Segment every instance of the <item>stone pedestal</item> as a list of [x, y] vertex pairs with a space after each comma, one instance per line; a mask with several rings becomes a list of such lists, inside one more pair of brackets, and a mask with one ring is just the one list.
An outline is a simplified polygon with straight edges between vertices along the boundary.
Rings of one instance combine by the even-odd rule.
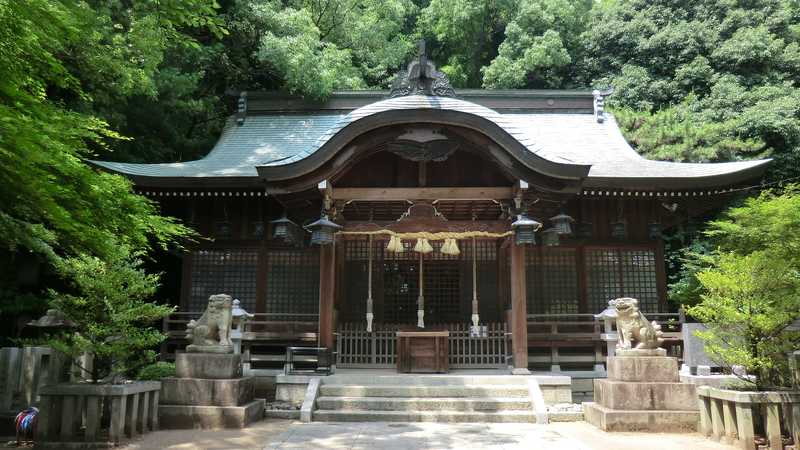
[[265, 403], [263, 399], [254, 399], [254, 378], [241, 376], [241, 354], [232, 354], [181, 353], [176, 355], [176, 378], [162, 379], [161, 402], [159, 408], [161, 428], [192, 429], [244, 428], [253, 422], [263, 418]]
[[656, 432], [679, 431], [693, 431], [697, 429], [699, 415], [695, 385], [680, 382], [677, 359], [663, 356], [625, 356], [608, 357], [608, 379], [594, 379], [594, 402], [584, 403], [584, 412], [586, 420], [604, 431], [651, 431]]

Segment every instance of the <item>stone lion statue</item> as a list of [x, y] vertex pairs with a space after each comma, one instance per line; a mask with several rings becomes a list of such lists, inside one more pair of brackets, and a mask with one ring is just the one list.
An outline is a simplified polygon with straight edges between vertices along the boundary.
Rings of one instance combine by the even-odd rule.
[[191, 320], [187, 326], [187, 339], [191, 342], [187, 347], [187, 352], [202, 353], [232, 353], [233, 347], [230, 336], [232, 323], [232, 296], [225, 294], [217, 294], [209, 297], [208, 305], [202, 316], [196, 320]]
[[654, 321], [649, 322], [639, 309], [637, 300], [632, 298], [619, 298], [609, 301], [609, 306], [615, 309], [617, 313], [616, 321], [619, 338], [617, 345], [617, 350], [631, 350], [634, 339], [637, 343], [635, 349], [639, 350], [652, 349], [659, 349], [663, 342], [661, 326]]

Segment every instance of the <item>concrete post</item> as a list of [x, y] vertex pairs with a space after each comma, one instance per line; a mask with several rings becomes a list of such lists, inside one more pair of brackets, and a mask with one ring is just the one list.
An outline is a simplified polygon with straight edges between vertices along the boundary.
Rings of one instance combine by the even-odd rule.
[[699, 432], [705, 436], [709, 436], [712, 434], [711, 417], [711, 408], [710, 404], [711, 400], [709, 397], [705, 396], [698, 397], [698, 401], [700, 416]]
[[100, 427], [100, 423], [101, 419], [100, 414], [100, 407], [101, 397], [95, 396], [88, 396], [86, 399], [86, 414], [85, 441], [88, 442], [94, 442], [98, 440], [98, 434]]
[[111, 421], [109, 431], [109, 440], [114, 443], [118, 443], [121, 441], [124, 429], [127, 405], [126, 404], [126, 396], [115, 396], [111, 398]]
[[781, 434], [780, 408], [780, 404], [776, 403], [770, 403], [766, 405], [766, 424], [765, 428], [770, 450], [783, 450], [783, 446]]
[[14, 393], [19, 389], [21, 362], [21, 349], [13, 347], [0, 348], [0, 411], [9, 411], [13, 409], [13, 403]]
[[724, 423], [722, 409], [722, 405], [723, 401], [715, 398], [711, 398], [711, 408], [712, 428], [712, 432], [714, 439], [719, 440], [723, 439], [724, 433]]
[[736, 418], [739, 443], [740, 448], [746, 450], [752, 450], [755, 448], [754, 439], [754, 426], [752, 409], [750, 404], [743, 404], [737, 403], [735, 408], [736, 410]]
[[723, 415], [725, 438], [726, 443], [730, 444], [734, 443], [737, 437], [737, 432], [735, 424], [735, 413], [734, 408], [731, 402], [727, 401], [722, 401]]

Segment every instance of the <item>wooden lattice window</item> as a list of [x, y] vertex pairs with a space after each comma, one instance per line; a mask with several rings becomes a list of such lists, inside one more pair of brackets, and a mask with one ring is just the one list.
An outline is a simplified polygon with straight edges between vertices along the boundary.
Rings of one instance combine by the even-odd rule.
[[319, 297], [320, 259], [318, 249], [313, 247], [301, 249], [267, 249], [266, 312], [275, 315], [269, 320], [308, 320], [307, 316], [302, 316], [298, 314], [317, 314], [319, 309]]
[[620, 297], [632, 297], [638, 299], [640, 309], [644, 312], [658, 312], [660, 303], [657, 285], [657, 273], [655, 249], [599, 248], [587, 248], [585, 255], [586, 260], [588, 305], [589, 312], [597, 313], [606, 308], [609, 300]]
[[532, 314], [573, 314], [579, 312], [579, 293], [577, 255], [577, 249], [564, 247], [529, 247], [526, 253], [526, 264], [527, 302], [528, 312]]
[[256, 287], [259, 249], [253, 248], [243, 248], [241, 249], [208, 249], [191, 252], [191, 272], [190, 293], [187, 308], [191, 311], [204, 311], [210, 295], [225, 293], [239, 299], [245, 309], [253, 312], [256, 308]]

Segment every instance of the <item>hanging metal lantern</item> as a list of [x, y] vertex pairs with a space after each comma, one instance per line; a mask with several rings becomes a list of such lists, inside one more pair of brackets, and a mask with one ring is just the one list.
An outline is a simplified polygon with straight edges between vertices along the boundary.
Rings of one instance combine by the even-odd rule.
[[312, 234], [310, 243], [313, 245], [323, 245], [332, 244], [334, 241], [334, 233], [338, 230], [343, 228], [343, 227], [329, 220], [327, 215], [323, 215], [320, 219], [306, 227]]
[[263, 238], [265, 230], [264, 222], [262, 221], [255, 221], [253, 222], [252, 223], [252, 237], [258, 239], [259, 239]]
[[575, 222], [572, 217], [562, 212], [557, 215], [550, 218], [552, 224], [552, 228], [560, 235], [568, 235], [572, 234], [572, 230], [571, 223]]
[[230, 221], [224, 220], [226, 221], [219, 221], [215, 223], [215, 235], [220, 238], [230, 238], [232, 234], [232, 227]]
[[282, 240], [286, 242], [292, 242], [295, 238], [295, 230], [297, 229], [297, 225], [284, 214], [281, 218], [271, 221], [272, 229], [272, 238], [278, 240]]
[[657, 222], [653, 222], [648, 225], [648, 237], [653, 240], [659, 240], [662, 236], [662, 225]]
[[584, 239], [588, 239], [592, 238], [593, 234], [593, 224], [590, 222], [582, 222], [578, 224], [576, 232], [577, 237]]
[[517, 245], [528, 244], [536, 244], [535, 236], [535, 232], [541, 228], [542, 224], [523, 215], [519, 215], [516, 221], [511, 224], [511, 226], [515, 234], [515, 241]]
[[554, 226], [543, 231], [542, 236], [542, 241], [543, 245], [548, 246], [558, 246], [560, 243], [559, 233]]
[[627, 225], [624, 220], [620, 220], [612, 224], [611, 234], [613, 238], [621, 240], [625, 239], [627, 236]]

